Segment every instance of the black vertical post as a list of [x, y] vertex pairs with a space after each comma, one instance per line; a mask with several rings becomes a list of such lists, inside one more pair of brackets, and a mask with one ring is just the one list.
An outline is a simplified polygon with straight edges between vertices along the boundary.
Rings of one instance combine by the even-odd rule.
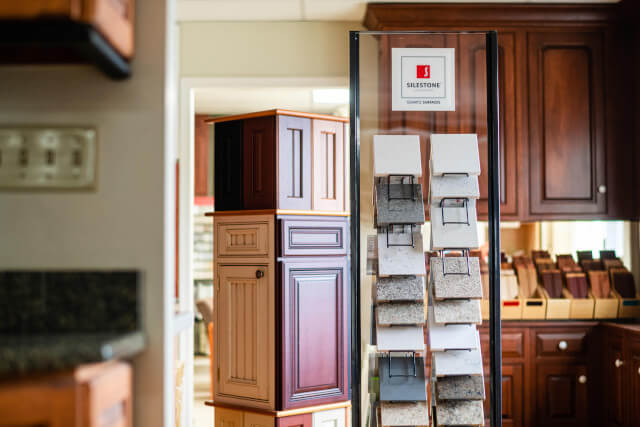
[[490, 427], [502, 427], [502, 372], [501, 349], [500, 278], [500, 187], [500, 161], [498, 125], [499, 112], [498, 95], [498, 54], [497, 31], [490, 31], [486, 35], [487, 89], [487, 105], [488, 169], [489, 233], [489, 268], [490, 290], [490, 409]]
[[360, 156], [359, 133], [359, 31], [350, 31], [350, 169], [350, 186], [351, 206], [350, 231], [351, 263], [350, 267], [351, 277], [351, 311], [350, 315], [351, 323], [351, 385], [352, 427], [360, 427], [362, 414], [361, 413], [361, 349], [360, 310], [360, 195]]

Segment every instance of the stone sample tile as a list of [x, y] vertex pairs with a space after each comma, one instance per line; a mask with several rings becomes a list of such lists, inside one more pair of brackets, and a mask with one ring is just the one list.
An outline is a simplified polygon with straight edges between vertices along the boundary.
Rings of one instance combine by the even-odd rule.
[[480, 350], [451, 350], [453, 351], [437, 352], [432, 353], [432, 364], [436, 377], [448, 376], [471, 375], [483, 376], [483, 371], [482, 358]]
[[422, 325], [425, 323], [424, 304], [423, 302], [394, 302], [379, 304], [376, 308], [376, 315], [377, 325], [381, 325], [385, 326], [390, 325]]
[[425, 291], [424, 278], [419, 276], [395, 276], [379, 278], [376, 283], [376, 302], [382, 302], [413, 301], [424, 301]]
[[376, 334], [377, 350], [382, 352], [391, 351], [425, 351], [423, 326], [391, 326], [389, 327], [376, 327]]
[[386, 227], [382, 227], [378, 229], [378, 273], [380, 277], [384, 277], [398, 275], [410, 275], [425, 276], [426, 272], [425, 267], [422, 234], [418, 231], [413, 231], [413, 246], [410, 246], [411, 238], [409, 233], [397, 233], [389, 232], [388, 238], [390, 244], [409, 244], [409, 246], [387, 246], [387, 240]]
[[451, 400], [447, 401], [438, 402], [436, 406], [436, 417], [439, 426], [479, 426], [484, 425], [484, 415], [482, 402], [477, 400]]
[[480, 304], [480, 300], [474, 299], [454, 299], [452, 300], [445, 300], [433, 301], [433, 320], [435, 324], [455, 324], [459, 323], [468, 324], [466, 323], [478, 324], [482, 323], [482, 317]]
[[[431, 203], [430, 208], [431, 230], [431, 250], [439, 250], [451, 248], [469, 248], [474, 249], [479, 247], [476, 205], [476, 200], [471, 199], [466, 202], [466, 207], [461, 204], [450, 205], [454, 204], [454, 201], [447, 201], [449, 205], [442, 210], [439, 203]], [[465, 222], [463, 223], [452, 223], [450, 222]]]
[[476, 176], [480, 175], [480, 163], [477, 136], [476, 134], [432, 134], [430, 139], [431, 145], [431, 176], [440, 176], [447, 174], [465, 173], [472, 176]]
[[479, 188], [478, 177], [474, 176], [434, 176], [430, 178], [430, 190], [429, 197], [430, 203], [434, 204], [438, 203], [444, 198], [459, 198], [478, 199], [480, 194]]
[[403, 175], [410, 175], [418, 177], [422, 176], [422, 170], [420, 148], [420, 139], [418, 135], [374, 135], [373, 140], [373, 152], [374, 176]]
[[[425, 223], [424, 204], [422, 197], [422, 184], [388, 184], [386, 177], [377, 180], [375, 187], [376, 193], [376, 224], [379, 226], [390, 224], [421, 224]], [[391, 193], [391, 199], [388, 198]]]
[[392, 357], [378, 358], [380, 385], [380, 401], [404, 402], [427, 401], [425, 370], [424, 359], [421, 357]]
[[475, 325], [471, 324], [457, 324], [439, 325], [434, 323], [433, 318], [433, 307], [429, 307], [428, 326], [429, 347], [432, 352], [451, 350], [468, 350], [480, 348], [479, 335]]
[[465, 376], [454, 376], [442, 377], [434, 382], [437, 401], [446, 400], [485, 400], [485, 388], [483, 376]]
[[429, 424], [427, 404], [424, 400], [419, 402], [381, 402], [381, 427], [394, 426], [428, 426]]
[[[468, 257], [470, 275], [466, 275], [467, 269], [467, 257], [430, 257], [430, 269], [432, 290], [434, 299], [438, 300], [445, 299], [482, 299], [482, 285], [479, 261], [477, 257]], [[450, 273], [465, 273], [463, 274], [448, 274]]]

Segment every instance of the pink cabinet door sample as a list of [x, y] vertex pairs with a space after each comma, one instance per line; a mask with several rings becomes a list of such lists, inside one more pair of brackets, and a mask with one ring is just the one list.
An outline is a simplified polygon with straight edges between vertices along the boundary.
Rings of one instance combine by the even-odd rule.
[[281, 115], [277, 116], [278, 138], [278, 168], [278, 201], [277, 205], [278, 209], [301, 210], [311, 210], [311, 119], [299, 117]]
[[313, 188], [312, 210], [320, 211], [345, 211], [344, 193], [345, 169], [344, 125], [338, 122], [323, 120], [313, 120], [312, 124], [313, 132], [312, 149], [313, 153], [312, 162]]

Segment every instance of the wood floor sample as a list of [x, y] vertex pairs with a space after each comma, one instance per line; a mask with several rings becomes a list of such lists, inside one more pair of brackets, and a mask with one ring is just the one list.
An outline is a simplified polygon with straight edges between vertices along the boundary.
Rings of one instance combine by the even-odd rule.
[[636, 298], [636, 290], [633, 276], [630, 272], [625, 269], [615, 269], [610, 270], [611, 280], [611, 286], [619, 293], [622, 298]]
[[584, 273], [566, 273], [565, 278], [568, 290], [574, 298], [588, 298], [588, 286], [586, 276]]
[[599, 270], [592, 270], [587, 272], [589, 279], [590, 284], [592, 292], [596, 298], [608, 298], [611, 292], [610, 288], [609, 273], [605, 271]]

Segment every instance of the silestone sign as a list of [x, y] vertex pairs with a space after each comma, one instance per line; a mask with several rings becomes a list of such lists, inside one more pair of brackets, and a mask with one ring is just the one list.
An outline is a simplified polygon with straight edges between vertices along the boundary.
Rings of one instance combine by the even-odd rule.
[[397, 111], [455, 111], [455, 49], [451, 48], [392, 48], [392, 110]]

